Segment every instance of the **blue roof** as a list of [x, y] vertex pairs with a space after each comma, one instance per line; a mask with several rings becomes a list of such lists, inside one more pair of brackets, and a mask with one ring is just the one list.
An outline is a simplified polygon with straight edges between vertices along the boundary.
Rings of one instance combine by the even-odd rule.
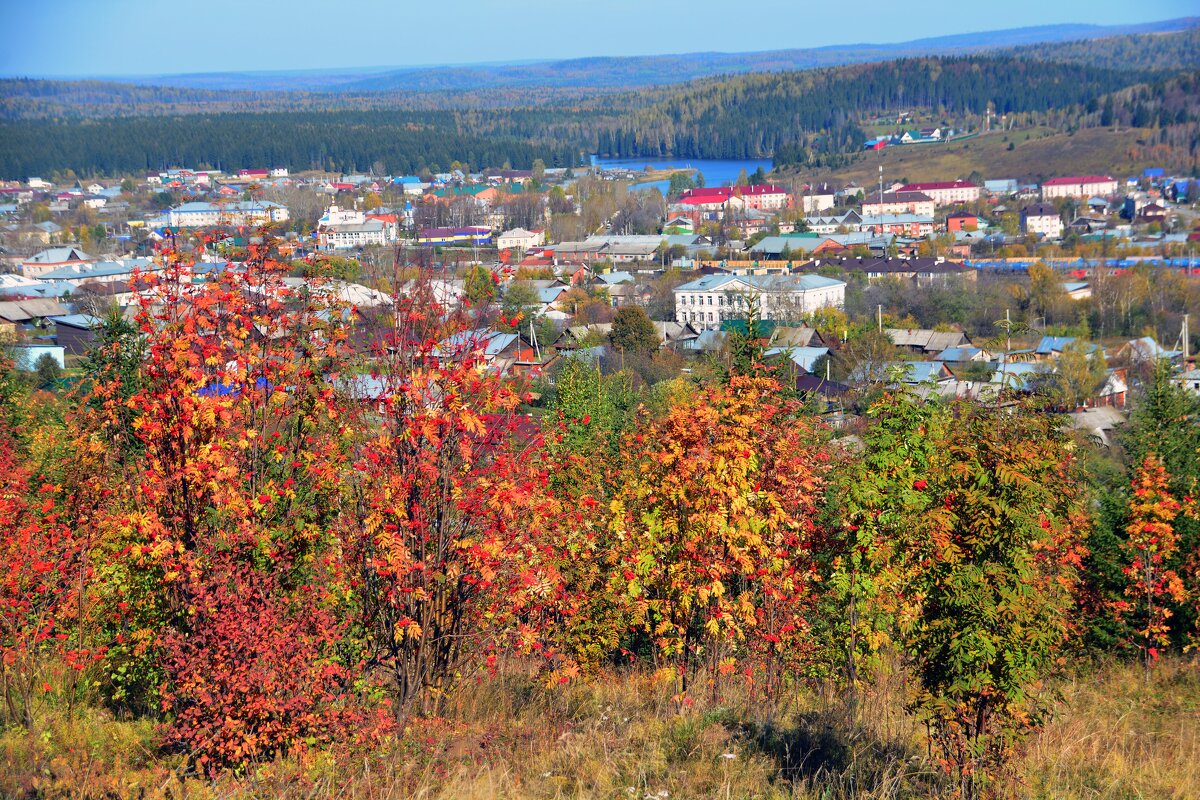
[[757, 275], [743, 276], [727, 274], [718, 274], [708, 275], [676, 287], [676, 291], [718, 291], [735, 282], [739, 282], [761, 291], [809, 290], [844, 285], [843, 281], [810, 273], [801, 275]]
[[983, 352], [980, 348], [972, 347], [952, 347], [946, 349], [937, 355], [937, 361], [946, 362], [963, 362], [972, 360]]
[[807, 372], [812, 373], [818, 359], [829, 354], [829, 347], [775, 347], [765, 350], [764, 356], [784, 355], [795, 364]]
[[1035, 349], [1035, 352], [1039, 355], [1048, 355], [1056, 352], [1060, 352], [1068, 345], [1076, 341], [1076, 337], [1066, 337], [1044, 336]]
[[566, 291], [568, 287], [564, 286], [554, 286], [550, 287], [545, 287], [538, 290], [539, 301], [547, 304], [555, 302], [562, 293]]
[[995, 383], [1013, 385], [1020, 389], [1026, 389], [1030, 387], [1032, 378], [1045, 372], [1045, 366], [1032, 362], [1016, 362], [1005, 365], [999, 365], [989, 381]]
[[601, 274], [597, 276], [599, 280], [608, 285], [615, 285], [634, 281], [633, 275], [625, 271], [615, 271], [610, 273]]
[[71, 327], [91, 329], [103, 326], [104, 320], [96, 316], [85, 314], [62, 315], [48, 318], [57, 325], [66, 325]]

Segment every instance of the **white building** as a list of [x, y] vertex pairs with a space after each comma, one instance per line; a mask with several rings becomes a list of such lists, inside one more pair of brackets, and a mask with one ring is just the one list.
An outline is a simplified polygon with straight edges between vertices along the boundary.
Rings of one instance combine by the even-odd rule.
[[526, 250], [544, 244], [544, 233], [540, 231], [529, 231], [522, 228], [517, 228], [501, 233], [497, 239], [497, 246], [499, 250], [506, 250], [511, 249]]
[[718, 328], [726, 319], [745, 319], [750, 308], [756, 305], [760, 318], [795, 322], [804, 314], [823, 307], [844, 307], [846, 282], [814, 274], [796, 275], [735, 275], [721, 274], [707, 276], [681, 285], [674, 290], [677, 323], [689, 323], [696, 328]]
[[368, 219], [364, 213], [357, 210], [341, 209], [333, 204], [318, 222], [318, 244], [323, 249], [348, 249], [371, 245], [386, 245], [391, 240], [388, 223], [378, 219]]
[[1040, 235], [1049, 238], [1060, 238], [1063, 231], [1063, 224], [1061, 216], [1058, 211], [1053, 205], [1046, 203], [1036, 203], [1021, 210], [1021, 228], [1024, 233]]
[[828, 184], [806, 185], [798, 199], [798, 204], [805, 214], [818, 214], [835, 206], [835, 189]]
[[1094, 196], [1103, 197], [1113, 197], [1117, 192], [1117, 181], [1109, 176], [1097, 176], [1093, 175], [1053, 178], [1046, 181], [1041, 185], [1042, 200], [1067, 197], [1086, 198]]
[[862, 212], [863, 216], [877, 216], [887, 214], [911, 214], [924, 217], [934, 217], [936, 203], [930, 196], [922, 192], [886, 192], [881, 196], [877, 192], [863, 200]]
[[185, 203], [169, 210], [166, 215], [168, 225], [175, 227], [204, 227], [218, 225], [261, 225], [288, 221], [289, 216], [287, 208], [270, 202], [250, 202], [219, 203], [195, 202]]
[[929, 196], [937, 206], [975, 202], [980, 198], [981, 187], [968, 181], [957, 180], [953, 181], [914, 183], [904, 185], [898, 188], [896, 192], [919, 192]]
[[38, 189], [42, 190], [49, 189], [53, 186], [51, 183], [39, 177], [32, 177], [28, 179], [27, 184], [30, 189]]
[[72, 247], [57, 247], [43, 250], [23, 262], [21, 273], [27, 278], [35, 278], [39, 279], [46, 274], [64, 267], [79, 266], [92, 263], [96, 260], [78, 248]]

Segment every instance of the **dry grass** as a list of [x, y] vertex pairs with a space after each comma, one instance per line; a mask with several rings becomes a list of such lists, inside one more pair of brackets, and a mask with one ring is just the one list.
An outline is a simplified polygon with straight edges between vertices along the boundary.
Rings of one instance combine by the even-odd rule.
[[[667, 688], [645, 674], [613, 674], [560, 689], [545, 689], [522, 675], [510, 672], [461, 693], [438, 720], [410, 720], [402, 735], [367, 755], [325, 752], [281, 759], [211, 783], [178, 776], [183, 762], [154, 753], [150, 723], [117, 721], [92, 708], [71, 718], [61, 710], [50, 712], [38, 733], [10, 730], [0, 736], [0, 797], [222, 798], [347, 798], [351, 800], [514, 798], [908, 798], [936, 796], [940, 783], [922, 759], [920, 733], [902, 712], [902, 689], [895, 680], [884, 684], [863, 705], [859, 725], [847, 725], [840, 698], [798, 691], [789, 704], [768, 708], [736, 690], [725, 704], [679, 708]], [[1193, 664], [1165, 663], [1148, 688], [1136, 667], [1111, 667], [1062, 685], [1063, 708], [1058, 718], [1028, 745], [1012, 795], [1051, 798], [1194, 798], [1200, 781], [1200, 679]]]
[[[886, 180], [932, 181], [965, 178], [975, 169], [990, 178], [1034, 178], [1040, 176], [1088, 174], [1138, 174], [1144, 167], [1160, 165], [1131, 156], [1140, 140], [1150, 133], [1142, 129], [1085, 129], [1068, 136], [1042, 127], [987, 134], [953, 143], [889, 147], [877, 152], [865, 152], [850, 165], [836, 170], [836, 175], [822, 173], [816, 177], [834, 177], [843, 181], [854, 180], [867, 187], [875, 185], [878, 178], [878, 165], [883, 164]], [[1010, 141], [1014, 146], [1014, 150], [1007, 150]]]
[[1193, 661], [1172, 661], [1161, 664], [1148, 684], [1138, 666], [1111, 667], [1076, 679], [1062, 687], [1062, 712], [1029, 746], [1022, 770], [1031, 796], [1050, 798], [1200, 798], [1200, 665]]

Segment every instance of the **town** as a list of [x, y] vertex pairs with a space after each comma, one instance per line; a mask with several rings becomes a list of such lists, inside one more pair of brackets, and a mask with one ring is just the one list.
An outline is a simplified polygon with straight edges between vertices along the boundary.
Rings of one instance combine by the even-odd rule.
[[[1200, 18], [1154, 19], [1172, 5], [1098, 0], [924, 9], [869, 0], [855, 8], [765, 0], [744, 11], [706, 0], [667, 9], [632, 2], [400, 4], [383, 0], [176, 3], [0, 3], [8, 37], [0, 66], [0, 798], [133, 800], [683, 799], [806, 800], [1197, 798], [1200, 765]], [[1026, 27], [971, 31], [1001, 18]]]
[[[1200, 264], [1200, 221], [1194, 208], [1200, 183], [1153, 168], [1131, 177], [1063, 176], [1034, 184], [1000, 177], [907, 183], [880, 177], [878, 186], [770, 181], [761, 169], [726, 186], [696, 186], [696, 169], [671, 171], [668, 192], [640, 187], [641, 169], [547, 168], [502, 168], [412, 176], [292, 175], [286, 167], [243, 169], [234, 174], [180, 168], [104, 182], [35, 178], [2, 186], [6, 273], [0, 275], [0, 312], [18, 367], [33, 372], [45, 357], [70, 374], [110, 311], [134, 313], [140, 278], [161, 269], [163, 244], [205, 240], [199, 266], [237, 269], [246, 245], [269, 231], [278, 238], [278, 251], [302, 274], [310, 263], [333, 258], [365, 326], [390, 304], [396, 263], [436, 265], [436, 279], [450, 307], [472, 304], [489, 368], [552, 382], [559, 359], [585, 357], [611, 368], [624, 362], [608, 337], [622, 309], [638, 309], [657, 335], [644, 349], [646, 376], [677, 375], [728, 356], [728, 334], [754, 320], [769, 359], [787, 363], [798, 391], [818, 396], [839, 424], [875, 389], [897, 380], [945, 397], [993, 399], [1002, 387], [1049, 393], [1080, 427], [1103, 441], [1124, 418], [1132, 369], [1166, 358], [1175, 364], [1180, 384], [1200, 391], [1183, 307], [1118, 320], [1103, 306], [1149, 275], [1189, 276]], [[493, 325], [500, 311], [524, 317], [521, 326]], [[930, 293], [961, 298], [954, 304], [929, 304]]]

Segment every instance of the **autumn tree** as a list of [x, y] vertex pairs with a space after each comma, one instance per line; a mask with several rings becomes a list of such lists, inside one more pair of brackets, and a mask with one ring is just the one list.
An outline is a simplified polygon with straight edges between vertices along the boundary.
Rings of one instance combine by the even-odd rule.
[[1172, 524], [1181, 511], [1181, 504], [1170, 495], [1166, 470], [1156, 456], [1148, 455], [1134, 475], [1125, 548], [1128, 560], [1125, 572], [1128, 578], [1126, 594], [1130, 601], [1116, 604], [1119, 613], [1128, 613], [1137, 618], [1136, 629], [1144, 664], [1148, 670], [1157, 662], [1160, 648], [1169, 645], [1171, 641], [1169, 621], [1172, 611], [1167, 601], [1181, 602], [1185, 594], [1180, 576], [1169, 566], [1173, 561], [1178, 547], [1178, 537]]
[[708, 389], [670, 409], [661, 420], [652, 420], [627, 439], [618, 491], [611, 504], [611, 593], [622, 598], [631, 627], [650, 645], [652, 658], [673, 670], [680, 693], [688, 693], [697, 668], [705, 665], [715, 695], [722, 674], [757, 664], [761, 679], [776, 689], [784, 670], [797, 669], [807, 656], [808, 612], [812, 604], [813, 552], [818, 534], [816, 509], [824, 487], [826, 457], [811, 428], [795, 416], [793, 405], [777, 400], [777, 386], [767, 378], [733, 377], [726, 387]]
[[[440, 309], [407, 298], [398, 302], [396, 331], [381, 353], [375, 372], [381, 386], [379, 411], [370, 424], [376, 432], [360, 447], [354, 466], [353, 501], [341, 523], [342, 544], [356, 586], [353, 612], [365, 637], [368, 667], [385, 678], [395, 695], [398, 712], [435, 710], [460, 677], [486, 668], [502, 647], [540, 654], [551, 671], [561, 666], [557, 652], [543, 646], [539, 621], [558, 598], [556, 561], [541, 544], [552, 536], [559, 512], [548, 492], [540, 437], [521, 434], [515, 412], [522, 396], [480, 362], [481, 348], [473, 333]], [[442, 322], [424, 328], [427, 315]]]

